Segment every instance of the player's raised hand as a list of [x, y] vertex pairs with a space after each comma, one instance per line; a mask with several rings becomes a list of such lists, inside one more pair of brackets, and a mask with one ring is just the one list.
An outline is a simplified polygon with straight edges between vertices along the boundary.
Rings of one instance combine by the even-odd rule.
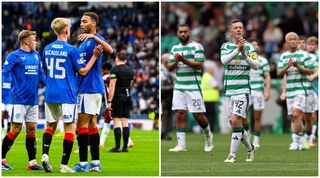
[[241, 37], [238, 39], [238, 51], [243, 51], [244, 49], [245, 40]]
[[180, 62], [178, 61], [183, 61], [184, 57], [183, 59], [183, 52], [181, 55], [177, 53], [174, 55], [174, 57], [175, 61]]
[[93, 38], [94, 35], [93, 34], [83, 33], [85, 34], [80, 34], [78, 37], [80, 41], [84, 41], [88, 39], [89, 38]]
[[103, 51], [103, 46], [102, 45], [98, 45], [94, 48], [93, 55], [95, 56], [99, 56]]

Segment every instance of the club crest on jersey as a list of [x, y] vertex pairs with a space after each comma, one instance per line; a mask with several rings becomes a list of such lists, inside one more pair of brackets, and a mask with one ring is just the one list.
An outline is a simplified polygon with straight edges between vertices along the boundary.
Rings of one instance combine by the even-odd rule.
[[21, 118], [21, 114], [20, 113], [16, 113], [15, 117], [16, 119], [20, 119]]

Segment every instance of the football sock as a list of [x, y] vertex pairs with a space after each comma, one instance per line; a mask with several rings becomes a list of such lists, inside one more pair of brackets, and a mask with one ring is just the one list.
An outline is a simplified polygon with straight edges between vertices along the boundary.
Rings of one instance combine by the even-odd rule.
[[245, 130], [243, 130], [242, 137], [242, 142], [245, 146], [247, 149], [247, 151], [251, 151], [253, 149], [252, 146], [250, 142], [250, 138], [247, 131]]
[[292, 139], [293, 143], [299, 144], [300, 142], [300, 137], [301, 137], [299, 133], [293, 133], [292, 135]]
[[36, 140], [35, 135], [27, 134], [26, 137], [26, 147], [28, 154], [29, 161], [35, 159], [36, 159]]
[[9, 131], [5, 137], [2, 143], [2, 159], [5, 159], [6, 157], [7, 152], [8, 152], [13, 144], [16, 137], [17, 136], [13, 135], [13, 133]]
[[114, 133], [115, 139], [116, 148], [119, 149], [120, 148], [121, 134], [121, 129], [122, 128], [118, 127], [114, 129]]
[[207, 127], [203, 128], [202, 129], [203, 132], [206, 137], [212, 136], [211, 135], [210, 125], [207, 125]]
[[54, 130], [50, 128], [47, 128], [45, 131], [45, 133], [43, 135], [42, 153], [43, 154], [45, 154], [49, 155], [49, 151], [52, 140], [52, 137], [54, 133]]
[[254, 145], [258, 145], [260, 140], [260, 137], [255, 135], [254, 134], [253, 143]]
[[79, 152], [80, 162], [87, 162], [88, 153], [89, 137], [89, 129], [85, 127], [83, 127], [78, 129], [78, 134], [77, 141], [78, 139]]
[[91, 129], [89, 129], [89, 137], [90, 149], [92, 160], [99, 160], [99, 143], [100, 141], [98, 129], [96, 126], [95, 128]]
[[244, 129], [241, 127], [235, 127], [231, 129], [233, 130], [233, 132], [231, 137], [231, 141], [230, 154], [233, 154], [235, 157], [239, 146], [239, 144], [240, 144]]
[[177, 141], [179, 146], [186, 147], [186, 128], [177, 128], [176, 131]]
[[73, 146], [74, 140], [74, 134], [72, 133], [66, 132], [68, 133], [65, 133], [63, 144], [63, 152], [61, 164], [64, 165], [68, 165], [68, 163], [70, 156]]
[[104, 126], [101, 133], [100, 138], [100, 145], [104, 145], [106, 139], [110, 130], [109, 125], [108, 123], [104, 123]]
[[123, 127], [123, 131], [122, 129], [123, 135], [123, 145], [124, 143], [123, 148], [127, 148], [129, 136], [130, 135], [129, 130], [129, 128], [127, 127]]

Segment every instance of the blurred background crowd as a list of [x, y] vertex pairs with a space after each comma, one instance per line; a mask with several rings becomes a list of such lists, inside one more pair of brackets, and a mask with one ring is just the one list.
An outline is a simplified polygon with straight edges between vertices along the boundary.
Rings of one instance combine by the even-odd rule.
[[[272, 88], [271, 94], [272, 98], [266, 103], [266, 108], [262, 119], [262, 123], [265, 130], [273, 131], [278, 133], [289, 132], [289, 120], [286, 119], [285, 102], [279, 101], [278, 97], [281, 90], [281, 79], [278, 79], [276, 72], [277, 61], [282, 53], [285, 49], [284, 38], [285, 34], [292, 31], [305, 38], [312, 36], [318, 37], [318, 2], [200, 2], [186, 3], [174, 2], [176, 3], [163, 2], [161, 5], [161, 45], [162, 63], [167, 59], [167, 54], [170, 50], [172, 46], [179, 43], [176, 33], [178, 24], [189, 24], [192, 28], [192, 39], [203, 44], [207, 62], [204, 65], [204, 69], [211, 68], [218, 83], [218, 93], [215, 101], [216, 105], [215, 111], [214, 132], [227, 132], [223, 124], [227, 123], [225, 119], [223, 103], [223, 96], [224, 92], [223, 81], [224, 68], [220, 61], [220, 47], [225, 42], [231, 40], [228, 30], [228, 24], [231, 19], [238, 18], [244, 23], [245, 39], [255, 38], [260, 41], [262, 50], [260, 54], [267, 58], [271, 68]], [[163, 131], [162, 138], [169, 139], [167, 133], [174, 128], [173, 113], [164, 107], [162, 119], [166, 124]], [[163, 71], [161, 78], [163, 82], [161, 88], [162, 93], [172, 90], [174, 82], [168, 84], [168, 78], [175, 78], [174, 74], [167, 71]], [[189, 119], [189, 126], [191, 130], [196, 123], [190, 114]], [[161, 101], [163, 106], [171, 105], [164, 97]]]
[[[2, 59], [6, 58], [7, 54], [18, 48], [19, 44], [17, 37], [18, 33], [23, 29], [33, 30], [37, 32], [37, 49], [40, 54], [46, 45], [54, 41], [56, 37], [51, 29], [50, 24], [55, 17], [66, 17], [71, 19], [71, 38], [69, 42], [77, 47], [79, 46], [78, 36], [80, 33], [80, 20], [84, 12], [91, 11], [99, 15], [100, 23], [97, 32], [104, 37], [116, 52], [125, 51], [128, 53], [128, 62], [133, 68], [135, 73], [135, 77], [131, 95], [133, 99], [133, 109], [132, 118], [141, 119], [158, 119], [159, 93], [159, 67], [158, 63], [159, 59], [159, 4], [156, 2], [96, 2], [60, 2], [56, 3], [52, 2], [2, 2]], [[108, 62], [113, 63], [114, 58], [105, 54], [102, 65]], [[43, 96], [40, 96], [39, 104], [43, 107]], [[3, 65], [5, 60], [1, 60]]]

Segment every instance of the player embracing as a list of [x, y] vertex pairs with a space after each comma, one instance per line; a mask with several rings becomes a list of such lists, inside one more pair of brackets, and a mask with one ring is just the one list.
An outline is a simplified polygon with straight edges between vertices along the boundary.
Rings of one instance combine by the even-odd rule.
[[295, 32], [290, 32], [285, 35], [285, 40], [288, 46], [288, 50], [281, 54], [280, 59], [278, 63], [277, 70], [277, 74], [281, 77], [285, 75], [287, 79], [286, 90], [287, 106], [289, 118], [290, 116], [293, 124], [292, 129], [293, 130], [292, 137], [292, 143], [290, 146], [289, 150], [298, 150], [304, 149], [304, 143], [301, 141], [305, 139], [304, 138], [302, 127], [302, 120], [304, 116], [304, 113], [311, 113], [312, 109], [312, 105], [307, 103], [307, 98], [310, 88], [312, 92], [312, 87], [308, 87], [303, 84], [307, 82], [307, 75], [312, 74], [312, 62], [307, 52], [298, 49], [298, 36]]
[[49, 162], [49, 151], [52, 140], [52, 137], [56, 129], [60, 116], [64, 123], [65, 133], [63, 143], [63, 151], [60, 169], [60, 172], [65, 173], [70, 173], [75, 171], [68, 167], [68, 163], [72, 149], [74, 140], [75, 124], [77, 117], [78, 119], [77, 110], [77, 102], [78, 86], [76, 74], [77, 72], [83, 76], [87, 74], [102, 51], [102, 46], [97, 46], [94, 50], [91, 58], [85, 66], [84, 62], [81, 59], [77, 48], [67, 43], [70, 38], [70, 19], [64, 18], [55, 18], [50, 25], [57, 36], [57, 40], [46, 46], [43, 52], [43, 60], [45, 60], [45, 69], [47, 77], [47, 82], [45, 94], [45, 115], [47, 122], [45, 131], [43, 135], [43, 147], [42, 162], [45, 172], [52, 172], [52, 168]]
[[246, 118], [249, 103], [250, 89], [250, 78], [249, 73], [251, 68], [258, 70], [259, 64], [257, 53], [253, 46], [243, 38], [244, 31], [243, 24], [239, 19], [235, 19], [231, 21], [229, 27], [229, 31], [232, 37], [232, 41], [224, 43], [221, 48], [221, 61], [225, 67], [224, 84], [225, 88], [226, 104], [227, 117], [230, 122], [232, 129], [231, 143], [230, 152], [228, 158], [223, 162], [230, 163], [235, 163], [237, 151], [241, 140], [243, 140], [243, 143], [246, 147], [248, 152], [246, 161], [250, 162], [254, 160], [254, 156], [255, 150], [254, 146], [250, 143], [250, 139], [247, 132], [244, 129], [242, 124]]
[[[94, 64], [91, 70], [84, 76], [79, 76], [79, 96], [78, 105], [79, 111], [77, 124], [78, 134], [78, 140], [80, 163], [76, 164], [73, 169], [77, 172], [101, 171], [101, 168], [99, 154], [99, 134], [97, 126], [97, 118], [100, 113], [102, 98], [104, 91], [104, 84], [101, 75], [101, 64], [103, 55], [101, 53], [98, 58]], [[82, 15], [80, 27], [82, 33], [79, 37], [79, 40], [82, 41], [78, 50], [82, 59], [87, 63], [90, 59], [92, 57], [95, 46], [102, 45], [104, 52], [110, 54], [114, 52], [110, 45], [106, 43], [105, 39], [96, 32], [96, 29], [99, 22], [99, 18], [98, 15], [92, 12], [87, 12]], [[88, 163], [88, 145], [90, 146], [90, 150], [92, 159], [90, 165]]]

